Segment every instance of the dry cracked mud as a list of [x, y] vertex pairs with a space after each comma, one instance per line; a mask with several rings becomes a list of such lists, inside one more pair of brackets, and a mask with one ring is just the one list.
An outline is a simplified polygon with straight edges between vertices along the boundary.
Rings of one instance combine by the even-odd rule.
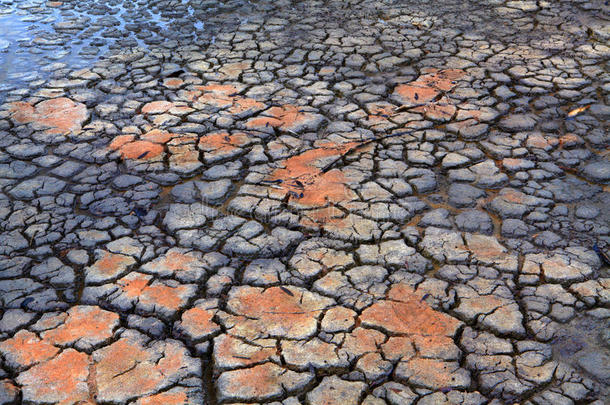
[[440, 0], [277, 1], [111, 0], [0, 0], [0, 339], [0, 404], [316, 404], [359, 405], [513, 404], [532, 405], [606, 404], [610, 395], [610, 193], [610, 141], [609, 6], [603, 0]]

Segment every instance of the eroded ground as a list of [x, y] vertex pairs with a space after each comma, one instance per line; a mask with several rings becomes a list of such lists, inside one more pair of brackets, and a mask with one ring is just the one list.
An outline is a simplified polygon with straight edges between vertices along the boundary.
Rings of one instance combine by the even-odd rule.
[[[5, 67], [0, 116], [0, 404], [222, 404], [226, 403], [323, 404], [604, 404], [610, 393], [610, 275], [602, 253], [610, 251], [609, 136], [608, 5], [601, 1], [424, 1], [122, 2], [72, 1], [28, 2], [1, 0], [6, 21], [18, 21], [0, 42]], [[32, 59], [44, 67], [20, 73], [18, 67]]]

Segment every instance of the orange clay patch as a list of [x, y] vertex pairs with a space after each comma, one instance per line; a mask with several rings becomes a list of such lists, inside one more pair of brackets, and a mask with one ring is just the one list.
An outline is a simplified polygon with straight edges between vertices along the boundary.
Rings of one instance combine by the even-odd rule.
[[164, 144], [168, 142], [175, 137], [175, 135], [165, 131], [154, 129], [141, 136], [141, 140], [136, 140], [134, 135], [122, 135], [115, 137], [108, 147], [110, 150], [119, 151], [122, 158], [127, 159], [151, 159], [163, 154], [164, 152]]
[[113, 403], [124, 402], [124, 398], [135, 397], [158, 391], [171, 383], [167, 381], [177, 381], [184, 371], [184, 366], [188, 361], [186, 351], [176, 343], [156, 343], [152, 350], [148, 350], [140, 342], [126, 338], [122, 338], [110, 346], [102, 348], [95, 353], [96, 367], [95, 383], [101, 396]]
[[245, 145], [250, 141], [248, 135], [244, 133], [238, 133], [232, 134], [223, 131], [219, 132], [214, 132], [202, 137], [199, 142], [198, 148], [205, 152], [225, 154], [223, 153], [230, 152]]
[[259, 111], [264, 109], [265, 105], [262, 103], [250, 98], [236, 97], [233, 100], [233, 105], [229, 109], [230, 114], [240, 114], [249, 111]]
[[161, 155], [163, 153], [164, 149], [162, 145], [146, 141], [136, 141], [125, 144], [119, 150], [123, 158], [132, 159], [150, 159], [157, 156]]
[[366, 329], [361, 327], [357, 327], [351, 332], [345, 336], [345, 340], [342, 347], [347, 352], [354, 356], [358, 356], [368, 352], [376, 352], [381, 344], [386, 340], [385, 335], [378, 331], [373, 329]]
[[118, 281], [118, 283], [128, 298], [138, 298], [140, 304], [154, 306], [158, 306], [172, 310], [177, 310], [186, 303], [186, 298], [190, 290], [186, 285], [179, 285], [175, 287], [171, 287], [159, 282], [154, 282], [150, 284], [152, 277], [147, 275], [133, 273]]
[[444, 97], [437, 101], [433, 101], [444, 92], [452, 90], [457, 84], [457, 80], [461, 78], [465, 75], [465, 71], [458, 69], [453, 69], [439, 70], [438, 69], [425, 69], [423, 74], [416, 80], [410, 83], [397, 86], [394, 91], [394, 95], [399, 101], [408, 106], [413, 105], [415, 112], [423, 113], [428, 118], [435, 121], [447, 121], [451, 119], [456, 111], [456, 107], [450, 104], [448, 99]]
[[149, 354], [139, 345], [132, 343], [129, 339], [123, 338], [109, 346], [102, 349], [98, 352], [99, 356], [97, 367], [97, 377], [102, 380], [107, 376], [111, 377], [133, 368], [134, 365], [145, 361]]
[[163, 80], [163, 85], [169, 88], [175, 89], [181, 87], [184, 83], [183, 79], [177, 78], [167, 78]]
[[[416, 352], [415, 351], [414, 343], [412, 337], [400, 336], [391, 336], [382, 346], [382, 350], [384, 354], [385, 358], [391, 361], [395, 361], [404, 358], [409, 358], [414, 356]], [[453, 343], [451, 340], [445, 344], [447, 345]]]
[[212, 84], [204, 86], [198, 86], [195, 88], [204, 94], [202, 95], [215, 95], [218, 97], [222, 96], [227, 97], [236, 95], [238, 91], [236, 87], [232, 85]]
[[413, 108], [413, 111], [423, 113], [425, 117], [434, 121], [442, 121], [440, 122], [449, 121], [455, 115], [457, 108], [449, 102], [448, 98], [443, 98], [437, 102]]
[[147, 264], [146, 267], [153, 272], [169, 271], [173, 273], [177, 271], [188, 271], [196, 269], [202, 264], [199, 259], [192, 255], [183, 253], [176, 251], [170, 251], [165, 255]]
[[388, 295], [388, 300], [382, 300], [365, 309], [360, 317], [363, 326], [380, 328], [391, 333], [400, 334], [432, 336], [444, 336], [453, 337], [460, 325], [460, 321], [445, 314], [434, 310], [409, 286], [402, 284], [393, 286]]
[[313, 377], [308, 374], [300, 374], [294, 371], [289, 370], [272, 363], [268, 362], [249, 368], [228, 371], [220, 375], [217, 384], [220, 388], [220, 392], [225, 395], [233, 396], [251, 403], [253, 400], [257, 402], [266, 402], [266, 399], [271, 398], [278, 397], [294, 390], [299, 383], [303, 384], [308, 382]]
[[71, 308], [68, 312], [68, 316], [62, 324], [55, 328], [42, 333], [43, 339], [60, 346], [72, 344], [80, 340], [84, 341], [91, 344], [98, 344], [112, 337], [114, 328], [118, 326], [119, 322], [119, 316], [115, 313], [106, 311], [97, 307], [89, 306], [78, 306]]
[[394, 105], [387, 103], [383, 103], [375, 104], [373, 103], [367, 106], [369, 111], [368, 120], [371, 125], [375, 125], [385, 123], [387, 123], [394, 113], [396, 109]]
[[[73, 344], [77, 347], [100, 344], [114, 335], [114, 329], [120, 324], [118, 315], [93, 306], [74, 306], [66, 313], [60, 313], [38, 322], [37, 326], [46, 331], [41, 334], [42, 340], [30, 331], [22, 330], [13, 337], [0, 343], [0, 353], [20, 370], [32, 366], [17, 377], [16, 382], [21, 386], [24, 400], [33, 403], [94, 403], [91, 396], [97, 392], [112, 402], [123, 402], [124, 398], [146, 395], [166, 387], [168, 380], [174, 381], [182, 376], [184, 366], [188, 361], [188, 352], [176, 342], [159, 344], [150, 350], [135, 339], [123, 338], [108, 346], [98, 350], [91, 356], [70, 348], [60, 351], [51, 344], [61, 346]], [[187, 398], [186, 394], [175, 390], [168, 392], [141, 398], [141, 404], [162, 404], [183, 403]]]
[[421, 83], [428, 87], [432, 87], [444, 91], [448, 91], [452, 89], [457, 85], [456, 81], [464, 76], [465, 72], [460, 69], [448, 69], [440, 70], [433, 68], [423, 69], [424, 74], [416, 80], [416, 83]]
[[21, 330], [13, 337], [0, 343], [0, 353], [13, 364], [17, 364], [21, 367], [28, 367], [32, 365], [51, 358], [57, 354], [59, 350], [48, 342], [39, 338], [33, 333], [25, 330]]
[[131, 277], [128, 279], [123, 279], [119, 281], [119, 284], [125, 293], [127, 297], [131, 298], [136, 297], [146, 288], [147, 288], [150, 280], [150, 278], [136, 275], [133, 275], [136, 277]]
[[42, 101], [34, 106], [25, 102], [17, 102], [9, 104], [9, 110], [14, 120], [21, 124], [33, 123], [48, 128], [46, 132], [52, 134], [59, 134], [80, 131], [84, 122], [88, 116], [87, 107], [83, 104], [74, 102], [67, 98], [63, 97]]
[[433, 100], [439, 93], [437, 89], [430, 87], [414, 84], [407, 84], [403, 85], [399, 85], [395, 90], [395, 94], [399, 95], [402, 99], [402, 103], [422, 104], [427, 103]]
[[52, 403], [69, 404], [86, 402], [89, 396], [89, 389], [87, 381], [89, 375], [90, 357], [73, 349], [67, 349], [53, 359], [35, 366], [19, 375], [16, 382], [22, 386], [23, 400], [28, 403]]
[[[285, 328], [291, 329], [291, 325], [312, 324], [317, 323], [317, 318], [320, 312], [313, 312], [309, 313], [305, 309], [299, 302], [299, 297], [293, 293], [292, 296], [277, 287], [273, 287], [263, 291], [259, 289], [249, 288], [242, 289], [234, 296], [236, 299], [233, 303], [239, 313], [264, 321], [265, 327], [271, 330], [278, 328], [284, 329]], [[306, 308], [309, 310], [314, 308]]]
[[272, 107], [265, 112], [265, 117], [254, 118], [246, 123], [246, 128], [257, 128], [270, 126], [275, 128], [279, 128], [283, 130], [290, 130], [306, 121], [310, 118], [311, 114], [306, 112], [301, 111], [300, 107], [292, 105], [284, 105], [282, 106], [278, 106]]
[[246, 366], [263, 362], [271, 358], [278, 352], [274, 345], [269, 345], [270, 347], [261, 346], [258, 342], [253, 342], [254, 344], [250, 345], [228, 334], [223, 334], [215, 338], [214, 343], [214, 355], [215, 367], [220, 369], [233, 368], [241, 366]]
[[170, 141], [175, 135], [163, 130], [154, 129], [141, 136], [141, 139], [147, 141], [160, 144], [164, 144]]
[[[231, 114], [253, 113], [264, 109], [266, 105], [253, 99], [237, 95], [238, 90], [232, 85], [211, 84], [204, 86], [197, 86], [195, 90], [187, 91], [181, 94], [194, 103], [195, 107], [211, 106], [217, 108], [226, 109]], [[132, 159], [152, 159], [164, 154], [164, 145], [178, 138], [183, 139], [184, 135], [179, 136], [159, 129], [153, 129], [137, 138], [133, 135], [122, 135], [115, 137], [109, 146], [110, 150], [118, 150], [123, 158]], [[218, 132], [202, 137], [199, 147], [206, 152], [224, 154], [248, 143], [247, 135], [241, 133], [230, 135], [224, 132]], [[169, 111], [179, 115], [184, 112], [192, 111], [192, 107], [184, 106], [177, 106], [174, 102], [164, 101], [154, 101], [144, 105], [140, 111], [144, 114], [163, 114]], [[198, 154], [194, 153], [187, 156], [177, 157], [174, 161], [186, 160], [190, 162], [191, 160], [198, 161]], [[162, 121], [168, 115], [159, 115]]]
[[241, 114], [247, 112], [253, 113], [257, 111], [261, 111], [265, 108], [264, 104], [253, 99], [244, 97], [237, 94], [238, 92], [237, 88], [231, 85], [210, 84], [205, 86], [196, 86], [197, 91], [192, 91], [187, 94], [187, 98], [190, 98], [193, 102], [222, 109], [227, 108], [230, 114]]
[[318, 295], [301, 288], [295, 287], [286, 288], [274, 287], [266, 289], [245, 286], [233, 288], [230, 292], [227, 307], [229, 312], [235, 314], [235, 325], [231, 330], [231, 334], [248, 338], [256, 336], [257, 338], [278, 337], [300, 339], [309, 337], [316, 333], [318, 320], [325, 309], [334, 304], [333, 300]]
[[284, 167], [277, 169], [270, 175], [268, 180], [274, 185], [269, 189], [270, 195], [280, 199], [288, 198], [290, 203], [299, 207], [314, 208], [303, 211], [302, 225], [310, 227], [319, 227], [329, 224], [342, 228], [350, 225], [348, 221], [344, 221], [344, 212], [335, 207], [336, 204], [350, 201], [356, 198], [356, 194], [346, 185], [347, 180], [342, 170], [334, 169], [322, 173], [323, 166], [329, 163], [331, 157], [338, 157], [359, 143], [351, 142], [340, 144], [329, 142], [322, 147], [310, 150], [287, 159], [283, 163]]
[[390, 115], [394, 112], [395, 108], [396, 107], [388, 103], [384, 103], [382, 104], [372, 104], [370, 107], [370, 114], [374, 116], [379, 116]]
[[188, 335], [197, 339], [203, 337], [207, 336], [218, 331], [220, 327], [212, 320], [216, 311], [195, 307], [184, 312], [181, 319], [181, 326]]
[[115, 137], [111, 143], [110, 142], [109, 148], [113, 150], [117, 150], [121, 148], [123, 146], [131, 142], [135, 139], [134, 135], [122, 135]]
[[322, 207], [330, 203], [336, 203], [353, 198], [355, 194], [345, 184], [345, 176], [340, 170], [334, 169], [322, 174], [320, 165], [316, 165], [320, 160], [330, 157], [337, 157], [346, 152], [358, 143], [352, 142], [340, 145], [329, 143], [323, 147], [309, 150], [299, 155], [291, 157], [284, 161], [284, 168], [276, 169], [270, 176], [271, 181], [282, 180], [278, 185], [280, 189], [273, 189], [273, 193], [283, 196], [290, 194], [297, 199], [299, 204], [311, 207]]
[[174, 103], [167, 101], [153, 101], [155, 102], [150, 102], [144, 105], [140, 111], [144, 114], [160, 114], [164, 113], [168, 111], [174, 107]]
[[135, 260], [129, 256], [104, 251], [99, 258], [89, 268], [89, 272], [94, 272], [106, 276], [114, 277], [122, 272], [130, 266], [135, 264]]

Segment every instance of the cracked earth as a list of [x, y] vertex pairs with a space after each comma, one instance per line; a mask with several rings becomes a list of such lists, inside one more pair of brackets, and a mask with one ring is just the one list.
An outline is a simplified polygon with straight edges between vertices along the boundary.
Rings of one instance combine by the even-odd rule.
[[610, 396], [610, 214], [609, 105], [610, 99], [608, 2], [597, 0], [513, 0], [205, 1], [0, 0], [0, 404], [338, 404], [604, 405]]

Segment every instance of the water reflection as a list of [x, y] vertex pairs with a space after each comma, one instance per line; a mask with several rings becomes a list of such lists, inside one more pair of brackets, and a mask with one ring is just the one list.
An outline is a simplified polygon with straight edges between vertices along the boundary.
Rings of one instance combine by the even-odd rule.
[[174, 1], [145, 0], [135, 1], [120, 0], [58, 1], [30, 0], [0, 0], [0, 101], [8, 91], [20, 88], [37, 86], [53, 72], [66, 68], [77, 69], [92, 65], [91, 61], [112, 53], [135, 47], [147, 49], [154, 45], [164, 44], [169, 40], [175, 41], [175, 46], [192, 44], [213, 39], [219, 24], [226, 26], [236, 19], [227, 16], [246, 15], [252, 11], [253, 5], [246, 1], [230, 1], [226, 2], [182, 0], [178, 2]]

